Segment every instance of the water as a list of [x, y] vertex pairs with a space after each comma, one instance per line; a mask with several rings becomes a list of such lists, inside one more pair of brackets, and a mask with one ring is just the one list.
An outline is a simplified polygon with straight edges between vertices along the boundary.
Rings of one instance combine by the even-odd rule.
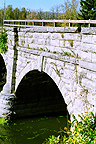
[[67, 120], [66, 116], [60, 116], [48, 117], [44, 116], [46, 117], [34, 118], [27, 118], [15, 120], [11, 122], [8, 126], [0, 126], [0, 135], [1, 135], [5, 136], [1, 139], [0, 140], [0, 144], [43, 144], [41, 143], [45, 141], [45, 138], [47, 138], [51, 135], [59, 136], [57, 135], [59, 135], [58, 131], [60, 131], [60, 127], [62, 130], [67, 124]]
[[[25, 75], [18, 87], [16, 93], [16, 101], [13, 106], [13, 110], [16, 112], [16, 116], [17, 118], [25, 116], [36, 115], [36, 116], [42, 114], [42, 115], [59, 113], [59, 114], [63, 113], [65, 115], [67, 114], [67, 106], [64, 101], [63, 97], [55, 83], [46, 73], [37, 71], [38, 70], [33, 70], [35, 71], [31, 71]], [[0, 140], [0, 144], [42, 144], [45, 140], [45, 138], [47, 138], [51, 135], [59, 136], [57, 135], [59, 135], [58, 131], [60, 131], [60, 128], [64, 128], [67, 124], [67, 120], [66, 116], [55, 116], [53, 117], [46, 117], [30, 118], [26, 118], [18, 119], [13, 121], [7, 126], [1, 126], [0, 124], [0, 135], [3, 136]], [[5, 73], [2, 70], [1, 73]]]

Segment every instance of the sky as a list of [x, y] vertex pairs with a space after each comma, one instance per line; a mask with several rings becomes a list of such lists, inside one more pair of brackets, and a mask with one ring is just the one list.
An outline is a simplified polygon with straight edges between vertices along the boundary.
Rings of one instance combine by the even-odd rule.
[[[64, 4], [64, 1], [67, 1], [65, 0], [5, 0], [6, 7], [8, 6], [6, 5], [11, 5], [14, 7], [12, 8], [17, 8], [18, 6], [19, 9], [23, 7], [25, 7], [27, 10], [27, 8], [32, 9], [39, 10], [37, 9], [42, 9], [44, 11], [50, 11], [51, 8], [57, 5]], [[0, 0], [0, 9], [4, 7], [4, 0]]]

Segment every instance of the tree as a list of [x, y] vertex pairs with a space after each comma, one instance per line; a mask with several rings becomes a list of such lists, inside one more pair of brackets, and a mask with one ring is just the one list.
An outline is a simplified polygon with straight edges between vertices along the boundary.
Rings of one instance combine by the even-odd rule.
[[2, 10], [4, 9], [0, 10], [0, 24], [3, 25], [4, 15], [4, 10]]
[[38, 19], [42, 20], [43, 19], [44, 13], [42, 9], [38, 9], [40, 10], [37, 10], [37, 15]]
[[81, 0], [80, 2], [81, 10], [80, 8], [80, 13], [78, 15], [79, 19], [83, 20], [87, 20], [91, 19], [92, 20], [96, 20], [96, 0]]
[[14, 15], [12, 5], [8, 5], [6, 10], [5, 13], [5, 19], [9, 20], [14, 19]]
[[72, 0], [70, 12], [71, 18], [70, 19], [76, 20], [78, 16], [78, 7], [79, 3], [78, 0]]
[[54, 19], [55, 19], [55, 7], [52, 7], [51, 10], [51, 17], [49, 18]]
[[35, 10], [30, 10], [29, 14], [27, 11], [27, 19], [32, 20], [33, 19], [37, 19], [37, 15]]
[[50, 19], [50, 12], [46, 11], [45, 13], [44, 11], [44, 19], [46, 20]]
[[71, 1], [67, 0], [64, 4], [63, 6], [62, 4], [62, 8], [63, 14], [59, 17], [62, 17], [62, 19], [69, 20], [67, 19], [76, 20], [77, 19], [78, 13], [78, 9], [77, 11], [78, 7], [78, 3], [79, 5], [78, 0], [73, 0]]
[[15, 8], [13, 12], [14, 12], [14, 19], [16, 20], [20, 19], [20, 10], [17, 8]]
[[21, 20], [25, 20], [27, 17], [27, 12], [25, 8], [23, 7], [20, 14], [20, 18]]
[[62, 12], [60, 11], [62, 11], [61, 6], [62, 5], [59, 5], [55, 6], [55, 16], [56, 18], [54, 19], [60, 19], [60, 16]]

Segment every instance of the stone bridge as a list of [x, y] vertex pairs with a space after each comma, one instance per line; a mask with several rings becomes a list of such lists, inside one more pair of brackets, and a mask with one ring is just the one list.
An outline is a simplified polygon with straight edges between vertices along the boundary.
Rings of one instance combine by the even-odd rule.
[[16, 97], [15, 93], [21, 81], [26, 74], [31, 71], [36, 70], [46, 73], [55, 83], [59, 89], [63, 97], [64, 101], [67, 105], [67, 109], [69, 114], [72, 119], [72, 113], [77, 117], [78, 114], [83, 113], [89, 108], [89, 111], [92, 111], [95, 115], [96, 111], [96, 27], [57, 27], [37, 26], [27, 27], [28, 28], [14, 26], [13, 28], [11, 24], [5, 27], [7, 31], [8, 41], [8, 49], [5, 54], [1, 54], [4, 60], [6, 66], [7, 72], [6, 83], [3, 88], [0, 94], [0, 117], [5, 117], [11, 114], [16, 115], [16, 111], [12, 110], [13, 102]]

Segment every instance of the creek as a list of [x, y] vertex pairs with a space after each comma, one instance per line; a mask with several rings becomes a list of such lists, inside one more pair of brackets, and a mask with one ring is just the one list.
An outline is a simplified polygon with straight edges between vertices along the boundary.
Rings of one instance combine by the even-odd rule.
[[[13, 111], [17, 112], [16, 113], [16, 119], [9, 123], [9, 125], [0, 125], [0, 144], [42, 144], [45, 140], [45, 138], [47, 138], [52, 135], [58, 136], [59, 135], [58, 131], [66, 126], [67, 126], [67, 119], [66, 115], [68, 114], [67, 110], [67, 106], [64, 101], [64, 99], [56, 84], [47, 74], [43, 72], [39, 72], [38, 70], [34, 70], [29, 72], [23, 77], [16, 91], [16, 99], [13, 106]], [[0, 82], [4, 81], [5, 84], [6, 71], [3, 67], [3, 61], [2, 64], [2, 66], [0, 61], [1, 68], [0, 74]], [[4, 84], [1, 83], [1, 91], [2, 89]], [[52, 116], [47, 116], [50, 115]]]
[[58, 136], [60, 133], [57, 132], [61, 130], [59, 129], [64, 129], [65, 126], [67, 126], [67, 120], [66, 116], [45, 116], [41, 117], [25, 118], [14, 120], [7, 125], [3, 126], [4, 125], [0, 125], [0, 135], [4, 136], [0, 140], [0, 144], [42, 144], [45, 140], [45, 138], [47, 138], [52, 135]]

